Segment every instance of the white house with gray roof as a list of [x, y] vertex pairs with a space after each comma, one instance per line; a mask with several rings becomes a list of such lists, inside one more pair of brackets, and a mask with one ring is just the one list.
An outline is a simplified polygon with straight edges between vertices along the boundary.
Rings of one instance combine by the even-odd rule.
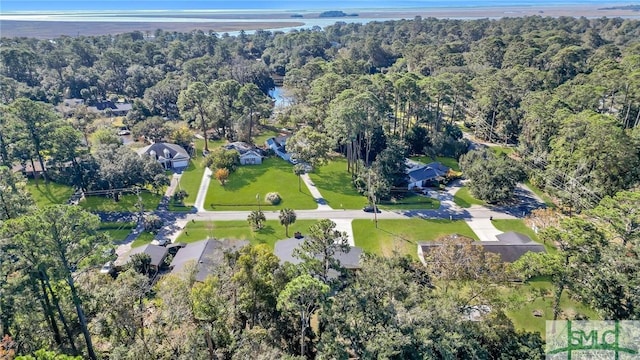
[[162, 165], [165, 169], [176, 170], [180, 170], [189, 167], [190, 156], [184, 148], [177, 144], [165, 143], [160, 143], [155, 143], [137, 150], [137, 153], [141, 156], [146, 155], [152, 157]]

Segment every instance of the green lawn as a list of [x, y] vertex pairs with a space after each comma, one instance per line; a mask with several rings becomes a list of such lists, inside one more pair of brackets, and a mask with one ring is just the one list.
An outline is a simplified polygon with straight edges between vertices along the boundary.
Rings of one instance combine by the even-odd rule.
[[392, 256], [395, 250], [401, 255], [409, 255], [417, 260], [417, 244], [420, 242], [431, 241], [436, 239], [441, 236], [455, 233], [479, 240], [475, 234], [464, 221], [460, 220], [451, 221], [445, 220], [430, 220], [418, 219], [396, 220], [379, 220], [377, 229], [372, 220], [361, 220], [357, 219], [352, 222], [353, 231], [356, 245], [362, 247], [365, 251], [383, 256]]
[[131, 245], [133, 249], [134, 248], [139, 247], [147, 244], [154, 240], [155, 236], [155, 235], [149, 232], [145, 231], [144, 231], [133, 241]]
[[464, 186], [455, 193], [454, 198], [454, 203], [463, 208], [468, 208], [474, 205], [484, 205], [485, 203], [484, 201], [474, 198], [471, 194], [468, 187]]
[[[79, 203], [80, 206], [85, 209], [91, 211], [114, 212], [139, 211], [137, 207], [138, 199], [136, 194], [125, 194], [120, 196], [119, 202], [116, 202], [111, 198], [100, 196], [89, 196]], [[145, 210], [155, 210], [163, 196], [146, 191], [142, 191], [140, 193]]]
[[[254, 245], [264, 243], [273, 249], [275, 242], [287, 238], [284, 227], [276, 220], [270, 220], [265, 223], [265, 227], [261, 230], [256, 232], [252, 231], [247, 221], [237, 220], [239, 221], [216, 221], [210, 222], [206, 221], [194, 222], [188, 223], [185, 229], [179, 236], [175, 242], [180, 242], [189, 243], [205, 239], [209, 237], [214, 237], [220, 239], [230, 239], [247, 240]], [[298, 220], [289, 227], [289, 237], [292, 237], [297, 230], [303, 234], [308, 233], [308, 228], [318, 221], [312, 220]]]
[[[195, 160], [199, 160], [203, 158], [202, 153], [203, 148], [204, 150], [204, 139], [202, 139], [197, 138], [193, 140], [195, 141], [194, 142], [197, 152], [196, 150], [196, 155]], [[224, 140], [213, 140], [209, 139], [208, 144], [209, 150], [211, 150], [215, 148], [220, 147], [226, 143], [226, 141]]]
[[[453, 158], [447, 157], [442, 157], [438, 156], [435, 161], [439, 162], [455, 171], [460, 171], [459, 165], [457, 160]], [[409, 159], [426, 164], [430, 163], [434, 161], [430, 156], [423, 155], [419, 156], [413, 156]]]
[[[517, 329], [540, 333], [543, 339], [545, 338], [545, 322], [548, 320], [553, 320], [553, 285], [544, 279], [535, 279], [523, 284], [516, 284], [514, 288], [511, 288], [505, 291], [505, 295], [511, 300], [505, 312], [512, 321]], [[571, 299], [566, 291], [562, 295], [560, 304], [563, 312], [560, 319], [572, 319], [579, 314], [585, 316], [590, 319], [599, 319], [597, 313], [586, 306]], [[532, 315], [535, 310], [542, 312], [542, 317]]]
[[489, 148], [491, 152], [492, 152], [496, 155], [500, 155], [503, 154], [507, 156], [511, 155], [514, 151], [515, 149], [514, 147], [502, 146], [490, 146]]
[[551, 197], [546, 194], [546, 193], [536, 186], [532, 184], [528, 179], [524, 184], [534, 193], [543, 200], [547, 207], [554, 208], [556, 207], [555, 203], [552, 201]]
[[[305, 209], [314, 209], [318, 206], [304, 184], [298, 192], [298, 177], [294, 174], [292, 165], [279, 158], [272, 157], [265, 159], [262, 165], [253, 165], [241, 166], [231, 175], [223, 188], [217, 180], [213, 179], [208, 190], [204, 205], [207, 210], [257, 210], [257, 200], [255, 196], [259, 195], [260, 205], [264, 211], [278, 210], [282, 208]], [[278, 192], [283, 200], [277, 205], [272, 205], [264, 202], [264, 196], [270, 192]]]
[[32, 179], [28, 179], [27, 184], [27, 189], [32, 196], [37, 206], [40, 208], [47, 206], [58, 204], [66, 204], [74, 191], [72, 187], [52, 182], [45, 183], [44, 179], [39, 179], [37, 183]]
[[[340, 157], [332, 160], [326, 165], [316, 169], [310, 175], [311, 179], [319, 190], [323, 197], [332, 208], [337, 209], [360, 209], [368, 203], [366, 198], [358, 193], [354, 187], [351, 180], [351, 176], [346, 170], [347, 162], [345, 158]], [[406, 210], [415, 209], [437, 209], [440, 205], [439, 201], [411, 193], [407, 193], [405, 198], [398, 200], [384, 201], [380, 203], [380, 208], [389, 210], [400, 209]]]
[[202, 158], [197, 158], [191, 160], [188, 168], [184, 170], [180, 179], [179, 189], [177, 190], [182, 189], [186, 191], [188, 195], [184, 200], [185, 205], [190, 206], [194, 204], [196, 199], [201, 182], [205, 169]]
[[345, 158], [339, 157], [332, 160], [326, 165], [315, 169], [310, 175], [310, 177], [330, 207], [337, 209], [360, 209], [367, 204], [367, 199], [356, 191], [352, 183], [351, 176], [347, 171], [347, 162]]
[[254, 136], [253, 140], [255, 145], [260, 147], [265, 145], [266, 140], [272, 137], [276, 137], [279, 136], [279, 132], [272, 130], [266, 129], [262, 129], [258, 135]]
[[98, 231], [105, 233], [109, 236], [113, 243], [118, 243], [124, 241], [129, 234], [136, 226], [136, 222], [102, 222]]
[[392, 199], [389, 201], [381, 201], [379, 205], [381, 209], [392, 210], [400, 210], [433, 209], [437, 209], [441, 206], [439, 200], [431, 198], [426, 196], [422, 196], [414, 193], [406, 193], [405, 197], [401, 199]]

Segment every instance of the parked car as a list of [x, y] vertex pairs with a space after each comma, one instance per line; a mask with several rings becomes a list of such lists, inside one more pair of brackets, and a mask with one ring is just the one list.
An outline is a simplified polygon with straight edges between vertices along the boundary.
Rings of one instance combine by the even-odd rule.
[[114, 266], [113, 261], [109, 261], [102, 266], [100, 270], [100, 273], [105, 274], [110, 274], [114, 272], [115, 270]]
[[168, 239], [154, 239], [151, 243], [152, 245], [165, 246], [170, 243]]
[[118, 131], [118, 135], [120, 136], [129, 135], [131, 134], [131, 131], [125, 129], [121, 129], [123, 130]]
[[368, 205], [363, 208], [364, 213], [365, 212], [372, 213], [375, 211], [377, 213], [381, 213], [380, 209], [371, 205]]

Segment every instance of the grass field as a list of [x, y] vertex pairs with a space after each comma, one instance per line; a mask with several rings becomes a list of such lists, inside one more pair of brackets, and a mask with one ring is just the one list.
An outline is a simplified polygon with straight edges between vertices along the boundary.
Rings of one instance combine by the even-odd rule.
[[149, 243], [155, 238], [155, 235], [149, 232], [145, 231], [144, 231], [133, 241], [131, 245], [133, 249], [134, 248], [139, 247]]
[[[247, 221], [216, 221], [210, 222], [206, 221], [194, 222], [188, 223], [184, 230], [175, 241], [180, 242], [189, 243], [205, 239], [209, 237], [244, 240], [248, 240], [252, 244], [266, 244], [273, 249], [275, 242], [287, 238], [284, 226], [280, 225], [279, 221], [275, 220], [266, 221], [264, 228], [256, 232], [252, 231]], [[318, 221], [312, 220], [298, 220], [289, 227], [289, 238], [297, 231], [307, 235], [309, 227]]]
[[266, 129], [262, 129], [261, 131], [260, 129], [258, 135], [253, 137], [253, 141], [256, 146], [264, 146], [267, 139], [279, 136], [279, 132], [272, 130]]
[[137, 225], [133, 222], [102, 222], [98, 231], [108, 234], [113, 243], [118, 243], [124, 241], [129, 234]]
[[[526, 283], [520, 284], [516, 284], [514, 288], [506, 289], [504, 295], [510, 299], [508, 308], [504, 311], [512, 321], [517, 329], [540, 333], [543, 339], [545, 338], [545, 320], [553, 320], [553, 285], [544, 279], [535, 279]], [[572, 319], [579, 314], [585, 316], [590, 319], [599, 319], [597, 313], [586, 306], [570, 298], [569, 294], [565, 291], [562, 296], [560, 304], [562, 311], [561, 319]], [[542, 312], [542, 316], [538, 317], [533, 315], [534, 311]]]
[[454, 198], [454, 203], [463, 208], [468, 208], [474, 205], [484, 205], [485, 203], [484, 201], [474, 198], [471, 194], [468, 187], [464, 186], [455, 193]]
[[[138, 211], [137, 205], [138, 201], [138, 196], [135, 194], [122, 194], [118, 202], [116, 202], [111, 198], [100, 196], [88, 196], [78, 204], [83, 208], [90, 211], [113, 212], [117, 212]], [[155, 210], [163, 196], [146, 191], [141, 191], [140, 196], [145, 210]]]
[[27, 184], [27, 189], [32, 196], [36, 205], [40, 208], [47, 206], [58, 204], [66, 204], [74, 191], [72, 187], [52, 182], [45, 183], [44, 179], [39, 179], [37, 183], [32, 179], [28, 179]]
[[[439, 162], [455, 171], [460, 171], [459, 165], [457, 160], [453, 158], [447, 157], [436, 157], [435, 161]], [[431, 157], [424, 155], [420, 156], [413, 156], [409, 158], [412, 160], [417, 161], [426, 164], [430, 163], [434, 161]]]
[[[292, 165], [279, 158], [265, 158], [262, 165], [255, 165], [240, 166], [229, 178], [224, 187], [217, 181], [213, 179], [208, 190], [204, 205], [207, 210], [257, 210], [258, 200], [264, 212], [283, 208], [304, 209], [315, 209], [317, 205], [313, 197], [305, 186], [301, 186], [302, 191], [298, 191], [298, 178], [293, 172]], [[270, 192], [278, 192], [282, 199], [281, 203], [275, 206], [264, 202], [264, 196]], [[255, 199], [259, 195], [259, 200]]]
[[428, 220], [418, 219], [396, 220], [379, 220], [377, 229], [372, 220], [361, 220], [359, 219], [352, 222], [355, 244], [363, 248], [365, 251], [383, 256], [391, 256], [396, 252], [402, 255], [409, 255], [417, 260], [417, 244], [420, 242], [431, 241], [436, 239], [441, 236], [455, 233], [469, 237], [477, 240], [477, 236], [465, 222], [461, 220], [452, 221], [444, 220]]
[[[311, 179], [319, 190], [323, 197], [332, 208], [337, 209], [360, 209], [368, 203], [367, 199], [356, 191], [352, 183], [351, 176], [346, 170], [347, 163], [345, 158], [335, 158], [326, 165], [319, 168], [310, 174]], [[379, 204], [381, 209], [393, 210], [430, 209], [437, 209], [440, 205], [439, 201], [411, 193], [407, 193], [406, 197], [399, 200], [383, 201]]]
[[205, 169], [202, 157], [199, 158], [191, 159], [190, 163], [188, 168], [184, 170], [180, 179], [179, 189], [177, 190], [182, 189], [186, 191], [188, 195], [184, 200], [184, 204], [187, 206], [190, 206], [194, 204], [197, 196], [200, 185]]
[[352, 183], [351, 175], [347, 171], [347, 162], [345, 158], [340, 157], [332, 160], [326, 165], [315, 169], [314, 172], [310, 173], [310, 177], [330, 207], [336, 209], [360, 209], [367, 204], [367, 199], [356, 191]]
[[436, 199], [431, 198], [426, 196], [422, 196], [414, 193], [406, 193], [404, 198], [398, 199], [392, 199], [388, 201], [381, 201], [379, 205], [380, 209], [393, 210], [408, 210], [431, 209], [438, 209], [440, 206], [440, 202]]

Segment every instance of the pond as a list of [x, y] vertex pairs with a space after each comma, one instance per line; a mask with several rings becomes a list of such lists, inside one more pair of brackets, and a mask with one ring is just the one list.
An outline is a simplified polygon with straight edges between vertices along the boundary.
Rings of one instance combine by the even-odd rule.
[[277, 109], [281, 109], [290, 105], [292, 101], [291, 97], [290, 97], [285, 94], [285, 90], [281, 86], [277, 86], [269, 90], [268, 95], [275, 100], [275, 108]]

